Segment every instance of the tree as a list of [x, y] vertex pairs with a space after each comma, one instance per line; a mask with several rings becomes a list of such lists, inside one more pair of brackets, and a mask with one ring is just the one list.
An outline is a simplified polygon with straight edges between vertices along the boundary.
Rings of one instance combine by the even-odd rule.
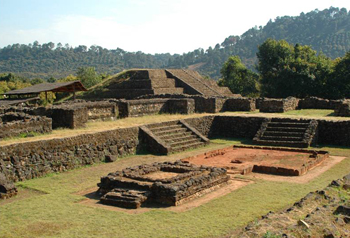
[[350, 51], [346, 53], [346, 54], [343, 58], [339, 59], [337, 59], [335, 65], [334, 70], [331, 75], [329, 81], [328, 86], [329, 84], [328, 98], [337, 99], [346, 98], [350, 98]]
[[44, 82], [44, 80], [40, 78], [35, 78], [31, 80], [30, 79], [30, 83], [33, 85], [38, 84], [40, 84]]
[[221, 70], [222, 77], [219, 81], [219, 86], [225, 86], [229, 87], [232, 92], [235, 93], [240, 94], [244, 96], [257, 96], [259, 92], [258, 87], [258, 75], [245, 67], [238, 56], [231, 56], [224, 64]]
[[94, 67], [79, 67], [77, 71], [77, 80], [80, 80], [83, 84], [84, 86], [88, 88], [94, 85], [95, 85], [101, 81], [101, 77], [97, 74]]
[[54, 83], [58, 80], [57, 79], [51, 76], [47, 81], [49, 83]]
[[270, 39], [267, 39], [262, 45], [258, 47], [258, 51], [257, 55], [258, 59], [258, 70], [260, 74], [262, 95], [269, 97], [284, 97], [293, 96], [302, 98], [308, 96], [318, 96], [323, 97], [327, 88], [327, 81], [332, 69], [332, 60], [321, 54], [317, 55], [317, 52], [313, 50], [310, 46], [302, 46], [298, 44], [294, 46], [289, 44], [283, 40], [278, 41]]

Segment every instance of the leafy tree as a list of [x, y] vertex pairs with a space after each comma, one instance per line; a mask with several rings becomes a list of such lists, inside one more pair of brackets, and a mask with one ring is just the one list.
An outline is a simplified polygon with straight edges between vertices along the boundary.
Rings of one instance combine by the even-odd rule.
[[302, 46], [297, 43], [294, 47], [283, 40], [278, 41], [269, 39], [259, 46], [257, 55], [258, 59], [258, 70], [260, 74], [262, 95], [270, 97], [284, 97], [293, 96], [297, 97], [316, 96], [324, 97], [324, 96], [328, 86], [327, 81], [332, 69], [332, 61], [322, 54], [317, 55], [316, 51], [312, 50], [311, 46]]
[[33, 85], [38, 84], [40, 84], [44, 82], [44, 80], [40, 78], [35, 78], [31, 80], [30, 79], [30, 83]]
[[238, 56], [231, 56], [224, 64], [221, 70], [222, 77], [218, 83], [221, 86], [228, 86], [233, 93], [240, 94], [244, 96], [257, 96], [259, 92], [258, 87], [258, 75], [245, 67]]
[[46, 81], [49, 83], [54, 83], [58, 80], [56, 78], [52, 77], [51, 77]]
[[97, 74], [94, 67], [79, 67], [77, 71], [77, 79], [81, 81], [85, 87], [89, 88], [95, 85], [101, 81], [101, 77]]
[[346, 54], [343, 58], [336, 60], [336, 65], [335, 63], [334, 71], [331, 75], [328, 84], [329, 88], [327, 96], [329, 98], [337, 99], [346, 98], [350, 98], [350, 51], [346, 53]]

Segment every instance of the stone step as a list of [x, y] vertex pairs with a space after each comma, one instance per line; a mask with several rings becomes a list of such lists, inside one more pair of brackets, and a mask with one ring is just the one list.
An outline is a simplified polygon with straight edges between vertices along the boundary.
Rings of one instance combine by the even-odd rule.
[[151, 130], [154, 128], [169, 126], [174, 125], [178, 125], [179, 123], [179, 121], [166, 121], [168, 122], [164, 122], [155, 124], [150, 124], [146, 126]]
[[169, 134], [166, 134], [158, 137], [165, 141], [171, 140], [173, 139], [185, 137], [193, 135], [191, 131], [184, 131], [186, 132], [181, 132]]
[[276, 131], [265, 131], [263, 135], [266, 136], [291, 136], [302, 137], [304, 136], [304, 132], [292, 132]]
[[306, 128], [292, 127], [268, 127], [267, 126], [266, 131], [276, 131], [291, 132], [305, 132]]
[[191, 144], [196, 142], [200, 142], [202, 141], [198, 138], [191, 138], [193, 139], [184, 140], [176, 142], [170, 143], [169, 143], [171, 147], [175, 147], [184, 145]]
[[162, 132], [160, 131], [165, 131], [173, 129], [182, 128], [182, 125], [180, 124], [175, 124], [173, 125], [168, 125], [162, 126], [151, 128], [151, 130], [153, 133]]
[[190, 144], [182, 145], [174, 147], [172, 147], [172, 152], [178, 152], [187, 150], [192, 148], [196, 148], [200, 146], [205, 145], [205, 143], [198, 141], [199, 142], [195, 142]]
[[281, 146], [286, 147], [296, 147], [307, 148], [308, 146], [308, 144], [304, 142], [296, 141], [274, 141], [258, 139], [258, 140], [255, 141], [257, 142], [261, 145]]
[[302, 141], [303, 139], [303, 137], [286, 136], [266, 136], [264, 134], [261, 138], [261, 140], [279, 141]]
[[155, 135], [159, 136], [171, 134], [182, 132], [186, 132], [187, 130], [187, 128], [181, 127], [182, 128], [177, 128], [165, 130], [156, 132], [153, 132], [153, 129], [152, 131]]
[[126, 189], [114, 189], [103, 196], [102, 196], [100, 200], [102, 204], [112, 205], [129, 208], [139, 208], [143, 202], [147, 200], [150, 193], [149, 191], [136, 190]]
[[299, 120], [288, 118], [273, 118], [272, 117], [271, 122], [285, 122], [300, 123], [309, 123], [312, 121], [310, 120]]
[[269, 122], [268, 125], [268, 127], [286, 127], [293, 128], [291, 127], [303, 128], [307, 128], [309, 125], [309, 123], [303, 123], [287, 122]]
[[170, 144], [168, 143], [178, 142], [186, 140], [188, 140], [192, 139], [197, 138], [197, 136], [192, 134], [191, 132], [185, 132], [187, 133], [182, 133], [169, 135], [165, 136], [167, 137], [167, 139], [161, 138], [163, 140], [167, 143]]

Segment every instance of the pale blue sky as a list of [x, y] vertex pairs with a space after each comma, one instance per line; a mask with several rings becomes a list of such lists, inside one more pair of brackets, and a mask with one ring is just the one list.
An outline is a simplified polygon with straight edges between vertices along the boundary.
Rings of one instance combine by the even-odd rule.
[[191, 51], [200, 47], [205, 49], [221, 42], [230, 35], [240, 35], [250, 28], [256, 26], [265, 25], [269, 19], [274, 19], [278, 16], [289, 15], [293, 16], [316, 9], [322, 10], [331, 6], [340, 8], [344, 7], [350, 10], [350, 0], [325, 0], [313, 1], [299, 0], [289, 1], [267, 0], [263, 1], [251, 0], [240, 1], [226, 0], [126, 0], [54, 0], [0, 0], [0, 47], [16, 43], [27, 44], [38, 40], [40, 44], [50, 42], [68, 44], [74, 46], [83, 45], [90, 46], [94, 44], [110, 49], [122, 48], [127, 51], [142, 51], [148, 53], [181, 53]]

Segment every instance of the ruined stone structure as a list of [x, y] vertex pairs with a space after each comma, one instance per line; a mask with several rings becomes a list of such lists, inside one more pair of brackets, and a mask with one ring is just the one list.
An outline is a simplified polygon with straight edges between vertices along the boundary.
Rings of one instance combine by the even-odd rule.
[[[139, 127], [117, 129], [91, 134], [87, 134], [66, 138], [45, 140], [21, 143], [3, 146], [0, 146], [0, 172], [10, 181], [18, 181], [40, 177], [48, 173], [65, 171], [82, 166], [102, 161], [107, 157], [112, 156], [116, 158], [127, 155], [134, 154], [149, 146], [144, 134]], [[232, 138], [242, 138], [253, 139], [266, 118], [253, 116], [205, 116], [203, 117], [191, 118], [182, 120], [207, 138], [223, 137]], [[317, 128], [318, 136], [315, 137], [315, 143], [339, 146], [350, 146], [350, 121], [346, 120], [316, 120], [318, 124]]]
[[300, 99], [298, 105], [298, 109], [335, 109], [340, 103], [341, 105], [341, 100], [330, 100], [321, 98], [313, 97], [307, 97], [303, 99]]
[[47, 133], [52, 131], [52, 121], [50, 118], [34, 116], [28, 115], [29, 114], [9, 112], [10, 113], [0, 114], [0, 139], [7, 137], [17, 136], [24, 133]]
[[306, 148], [310, 146], [312, 142], [316, 140], [317, 125], [318, 125], [317, 121], [313, 120], [308, 120], [283, 118], [266, 118], [257, 133], [253, 139], [254, 142], [261, 145], [266, 145], [285, 146]]
[[195, 107], [195, 102], [193, 99], [185, 98], [174, 99], [170, 98], [160, 98], [156, 99], [149, 99], [127, 100], [121, 100], [117, 102], [119, 110], [119, 115], [121, 118], [128, 117], [135, 117], [162, 113], [177, 114], [175, 113], [184, 114], [190, 114], [194, 113]]
[[271, 112], [269, 113], [281, 112], [279, 113], [285, 112], [290, 110], [294, 110], [297, 108], [299, 99], [297, 99], [293, 97], [289, 97], [285, 99], [276, 99], [264, 98], [263, 100], [259, 101], [259, 108], [260, 112]]
[[346, 100], [339, 103], [335, 106], [334, 111], [335, 116], [348, 117], [350, 116], [350, 101], [348, 100]]
[[99, 188], [98, 193], [101, 198], [101, 202], [105, 204], [129, 208], [139, 208], [143, 203], [150, 202], [157, 203], [169, 206], [176, 206], [187, 200], [191, 199], [191, 197], [204, 190], [227, 182], [229, 179], [225, 169], [219, 168], [193, 165], [177, 161], [173, 163], [169, 162], [159, 163], [154, 163], [150, 165], [141, 165], [129, 168], [109, 174], [105, 177], [101, 177], [101, 182], [98, 184]]
[[218, 86], [214, 80], [204, 79], [201, 75], [194, 71], [178, 69], [165, 70], [159, 69], [137, 69], [133, 70], [129, 70], [120, 76], [113, 78], [106, 83], [102, 92], [97, 94], [93, 92], [85, 94], [84, 98], [117, 98], [134, 99], [140, 96], [145, 95], [174, 94], [183, 94], [209, 96], [227, 96], [229, 97], [234, 96], [228, 88]]

